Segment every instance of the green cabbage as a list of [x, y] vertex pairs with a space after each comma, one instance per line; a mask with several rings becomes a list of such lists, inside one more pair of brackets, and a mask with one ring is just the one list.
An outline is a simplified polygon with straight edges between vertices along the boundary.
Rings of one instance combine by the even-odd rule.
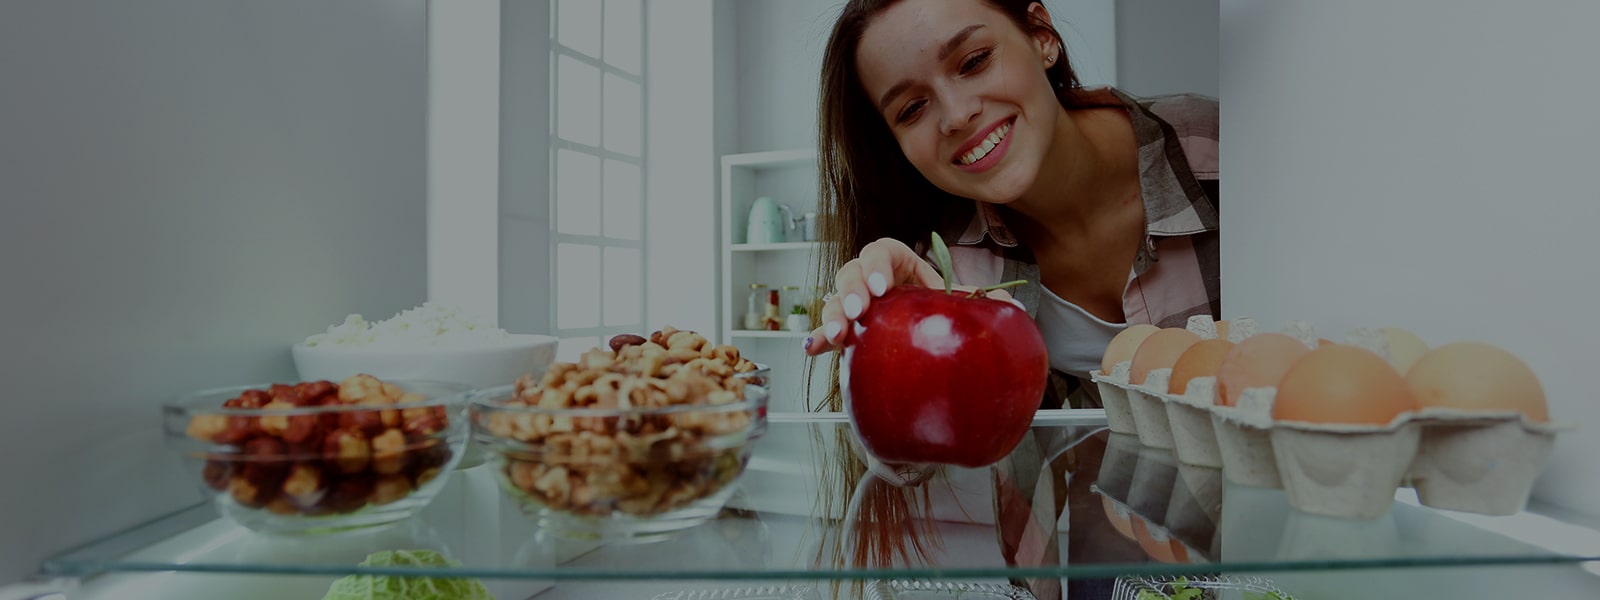
[[[383, 575], [349, 575], [333, 583], [323, 600], [495, 600], [494, 596], [476, 579], [433, 577], [410, 577]], [[398, 550], [378, 552], [368, 556], [359, 566], [370, 567], [459, 567], [459, 562], [449, 560], [437, 552], [426, 550]]]

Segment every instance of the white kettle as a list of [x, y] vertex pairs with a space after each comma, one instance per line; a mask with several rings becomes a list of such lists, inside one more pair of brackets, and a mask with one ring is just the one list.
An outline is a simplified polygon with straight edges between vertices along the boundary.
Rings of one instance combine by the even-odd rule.
[[786, 231], [794, 226], [790, 216], [793, 210], [785, 204], [779, 204], [770, 196], [763, 196], [756, 199], [750, 211], [747, 229], [747, 243], [756, 244], [782, 243], [786, 241]]

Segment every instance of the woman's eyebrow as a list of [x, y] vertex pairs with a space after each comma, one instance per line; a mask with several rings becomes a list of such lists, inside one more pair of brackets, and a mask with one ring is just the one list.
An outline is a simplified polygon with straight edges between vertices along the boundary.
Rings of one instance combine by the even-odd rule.
[[[937, 55], [937, 62], [944, 62], [953, 53], [969, 38], [978, 30], [984, 28], [984, 24], [972, 24], [959, 31], [942, 44]], [[889, 88], [880, 98], [878, 102], [878, 108], [880, 112], [885, 111], [888, 104], [912, 85], [911, 80], [901, 80]]]

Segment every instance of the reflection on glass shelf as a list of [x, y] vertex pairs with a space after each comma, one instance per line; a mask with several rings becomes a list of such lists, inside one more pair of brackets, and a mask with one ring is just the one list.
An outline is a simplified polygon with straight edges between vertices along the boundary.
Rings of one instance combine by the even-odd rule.
[[[1600, 560], [1600, 552], [1556, 552], [1402, 501], [1377, 520], [1347, 520], [1295, 512], [1282, 491], [1232, 485], [1216, 470], [1180, 464], [1169, 451], [1139, 446], [1137, 438], [1104, 430], [1102, 413], [1093, 422], [1042, 415], [1013, 455], [989, 469], [947, 468], [922, 488], [899, 488], [872, 474], [851, 448], [849, 423], [832, 415], [818, 419], [774, 418], [739, 484], [739, 492], [715, 520], [648, 545], [562, 539], [538, 529], [504, 500], [487, 465], [454, 472], [446, 491], [416, 519], [385, 528], [315, 536], [256, 535], [218, 518], [209, 505], [198, 505], [53, 557], [43, 567], [48, 574], [77, 576], [121, 570], [303, 575], [322, 586], [349, 573], [465, 576], [542, 585], [558, 582], [737, 580], [781, 583], [809, 589], [874, 581], [930, 579], [1008, 582], [1042, 591], [1063, 577], [1269, 572], [1539, 564], [1579, 571], [1581, 562]], [[354, 566], [373, 551], [431, 548], [462, 564], [455, 569], [361, 568]]]
[[811, 331], [767, 330], [731, 330], [730, 335], [734, 337], [755, 338], [803, 338], [809, 335]]
[[819, 243], [814, 241], [809, 242], [793, 242], [771, 243], [754, 244], [750, 243], [740, 243], [730, 244], [730, 250], [737, 252], [766, 251], [799, 250], [806, 250], [818, 247]]

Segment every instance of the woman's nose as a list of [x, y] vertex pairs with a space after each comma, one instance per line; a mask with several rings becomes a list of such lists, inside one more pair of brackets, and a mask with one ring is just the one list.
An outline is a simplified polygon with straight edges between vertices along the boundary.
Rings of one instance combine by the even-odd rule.
[[980, 113], [982, 104], [978, 97], [974, 95], [949, 95], [943, 104], [944, 108], [941, 118], [941, 132], [945, 135], [959, 133], [970, 125], [975, 117]]

